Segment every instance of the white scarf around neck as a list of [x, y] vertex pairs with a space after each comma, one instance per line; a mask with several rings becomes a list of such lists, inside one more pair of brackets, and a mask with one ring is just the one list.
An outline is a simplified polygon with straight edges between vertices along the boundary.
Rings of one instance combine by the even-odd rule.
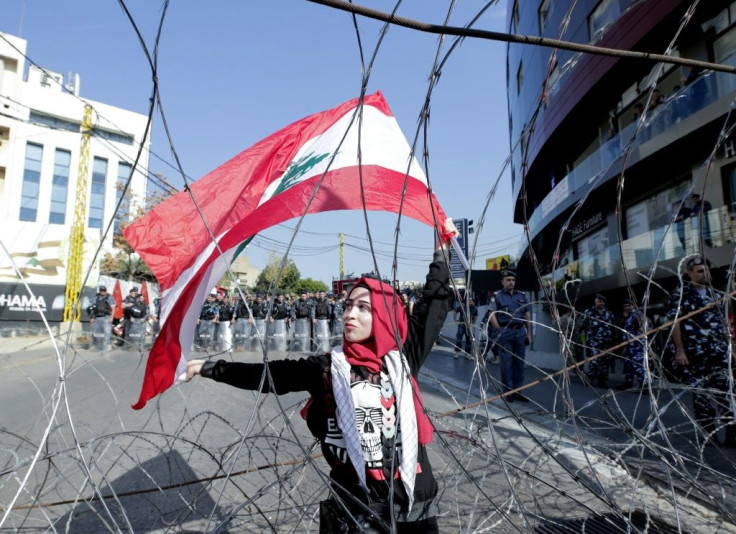
[[[409, 501], [408, 511], [411, 511], [414, 500], [414, 489], [418, 452], [418, 438], [417, 423], [411, 382], [409, 378], [409, 366], [403, 354], [393, 349], [384, 356], [390, 382], [393, 388], [398, 415], [398, 423], [401, 434], [402, 451], [399, 469], [400, 477], [406, 491]], [[350, 365], [346, 358], [340, 345], [331, 352], [332, 363], [331, 368], [332, 388], [336, 406], [336, 416], [345, 441], [348, 456], [356, 471], [361, 485], [366, 488], [365, 463], [356, 422], [355, 411], [350, 385]], [[391, 462], [390, 458], [383, 460]]]

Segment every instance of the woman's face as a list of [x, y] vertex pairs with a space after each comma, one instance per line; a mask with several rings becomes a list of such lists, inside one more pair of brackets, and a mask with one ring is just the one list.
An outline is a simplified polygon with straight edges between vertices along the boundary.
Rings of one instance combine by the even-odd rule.
[[347, 341], [354, 342], [358, 342], [363, 341], [369, 338], [372, 332], [372, 312], [370, 296], [370, 291], [362, 287], [358, 287], [351, 292], [346, 301], [345, 310], [342, 317], [344, 326], [344, 337]]

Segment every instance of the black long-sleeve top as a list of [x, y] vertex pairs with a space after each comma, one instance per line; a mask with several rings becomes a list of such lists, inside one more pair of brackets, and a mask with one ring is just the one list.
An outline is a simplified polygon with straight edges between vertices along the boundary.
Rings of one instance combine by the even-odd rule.
[[[324, 441], [327, 433], [328, 416], [334, 413], [334, 406], [329, 406], [332, 397], [329, 377], [330, 373], [330, 354], [323, 354], [297, 360], [279, 360], [268, 363], [274, 389], [269, 380], [264, 381], [261, 391], [282, 394], [291, 392], [308, 391], [312, 398], [306, 417], [308, 426], [313, 435], [321, 441], [323, 453], [331, 468], [330, 477], [343, 487], [352, 489], [358, 485], [358, 478], [350, 462], [341, 461]], [[452, 293], [448, 284], [449, 270], [440, 253], [436, 253], [434, 260], [431, 264], [421, 300], [414, 308], [414, 314], [408, 318], [407, 338], [402, 351], [406, 358], [412, 375], [416, 375], [429, 354], [449, 311]], [[250, 364], [220, 360], [216, 362], [206, 362], [201, 369], [200, 375], [243, 389], [258, 390], [265, 364]], [[418, 456], [419, 469], [416, 476], [414, 494], [415, 506], [423, 501], [431, 501], [437, 493], [437, 484], [432, 474], [424, 445], [420, 446]], [[373, 499], [387, 500], [390, 482], [366, 478]], [[394, 483], [395, 503], [402, 507], [407, 501], [402, 483]], [[371, 373], [366, 367], [352, 366], [353, 375], [367, 379]]]

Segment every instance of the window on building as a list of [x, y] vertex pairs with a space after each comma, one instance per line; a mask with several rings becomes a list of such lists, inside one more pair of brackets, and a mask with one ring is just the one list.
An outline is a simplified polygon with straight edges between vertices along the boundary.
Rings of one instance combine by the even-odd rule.
[[579, 263], [582, 275], [587, 278], [597, 278], [611, 274], [611, 261], [608, 237], [608, 226], [604, 227], [591, 233], [587, 236], [580, 239], [577, 243], [577, 251]]
[[544, 30], [546, 29], [552, 9], [551, 8], [551, 2], [548, 0], [543, 0], [538, 10], [538, 14], [539, 30], [540, 36], [544, 34]]
[[619, 0], [602, 0], [591, 13], [589, 17], [589, 32], [591, 41], [598, 39], [604, 32], [609, 25], [619, 17], [621, 13], [619, 4]]
[[57, 149], [55, 153], [53, 178], [52, 182], [50, 212], [49, 215], [49, 223], [56, 224], [65, 224], [65, 219], [68, 191], [69, 172], [70, 166], [71, 154], [68, 150]]
[[520, 94], [523, 82], [523, 62], [520, 62], [517, 71], [516, 80], [517, 78], [517, 95], [519, 95]]
[[556, 60], [549, 76], [547, 83], [547, 101], [551, 100], [555, 95], [558, 91], [560, 86], [560, 72], [559, 67]]
[[514, 0], [512, 11], [512, 33], [517, 33], [520, 19], [519, 10], [519, 0]]
[[88, 227], [95, 228], [101, 229], [103, 222], [105, 195], [107, 168], [108, 163], [106, 159], [95, 157], [93, 161], [93, 169], [91, 183], [89, 220]]
[[27, 143], [21, 197], [21, 202], [19, 219], [22, 221], [36, 221], [38, 208], [38, 199], [40, 188], [41, 169], [43, 149], [42, 145], [31, 143]]
[[60, 118], [33, 110], [30, 110], [29, 121], [32, 123], [42, 125], [54, 129], [75, 132], [80, 132], [80, 123]]
[[96, 136], [100, 138], [119, 143], [127, 145], [133, 145], [134, 139], [133, 135], [126, 134], [122, 132], [116, 132], [99, 128], [93, 128], [92, 133]]
[[118, 162], [118, 171], [116, 183], [116, 206], [120, 206], [119, 211], [114, 224], [114, 233], [119, 234], [120, 232], [119, 228], [121, 219], [124, 219], [128, 212], [129, 206], [120, 203], [126, 184], [131, 173], [132, 166], [130, 164], [123, 162]]

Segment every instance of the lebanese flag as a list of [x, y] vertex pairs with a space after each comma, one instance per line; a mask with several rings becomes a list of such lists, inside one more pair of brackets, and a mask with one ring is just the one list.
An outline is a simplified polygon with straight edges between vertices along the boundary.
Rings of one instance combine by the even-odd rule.
[[437, 200], [428, 189], [427, 180], [381, 93], [377, 92], [364, 98], [362, 105], [355, 99], [329, 110], [303, 118], [262, 140], [194, 183], [188, 191], [177, 193], [125, 228], [124, 237], [140, 255], [158, 279], [162, 292], [160, 333], [149, 354], [140, 399], [133, 409], [140, 409], [152, 398], [185, 377], [187, 360], [201, 306], [210, 290], [221, 278], [239, 250], [239, 244], [265, 229], [304, 214], [338, 210], [362, 210], [364, 197], [366, 210], [397, 212], [434, 227], [435, 219], [441, 231], [446, 217]]

